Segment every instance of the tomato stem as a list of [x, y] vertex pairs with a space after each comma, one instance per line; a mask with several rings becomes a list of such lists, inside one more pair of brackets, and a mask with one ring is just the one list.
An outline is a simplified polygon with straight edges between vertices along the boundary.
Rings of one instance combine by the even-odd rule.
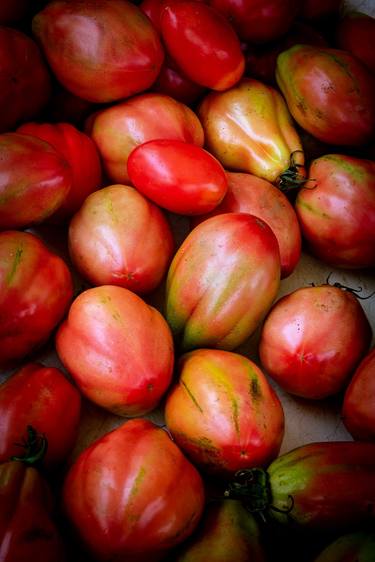
[[47, 439], [44, 435], [39, 433], [31, 425], [27, 425], [27, 437], [23, 439], [22, 443], [16, 443], [16, 446], [22, 447], [24, 450], [24, 454], [19, 456], [12, 456], [10, 460], [15, 461], [20, 461], [28, 465], [35, 465], [41, 461], [44, 457], [46, 453], [48, 445]]
[[296, 153], [300, 153], [304, 154], [302, 150], [296, 150], [291, 153], [290, 160], [290, 164], [288, 168], [278, 177], [277, 181], [277, 185], [280, 190], [284, 192], [288, 192], [302, 187], [306, 187], [306, 183], [310, 181], [314, 181], [316, 180], [307, 179], [304, 174], [299, 171], [305, 167], [301, 164], [298, 164], [295, 159]]

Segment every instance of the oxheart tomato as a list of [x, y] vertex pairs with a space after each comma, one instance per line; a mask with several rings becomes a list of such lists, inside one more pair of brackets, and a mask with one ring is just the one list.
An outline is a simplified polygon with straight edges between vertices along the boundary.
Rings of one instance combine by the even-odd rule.
[[167, 270], [174, 251], [174, 242], [172, 232], [167, 220], [159, 208], [132, 187], [123, 185], [112, 185], [104, 188], [92, 194], [86, 199], [78, 213], [72, 219], [69, 226], [69, 253], [76, 268], [92, 285], [104, 285], [109, 284], [122, 286], [139, 294], [150, 292], [158, 286]]
[[245, 63], [239, 39], [234, 30], [226, 18], [216, 10], [205, 3], [194, 0], [168, 0], [161, 12], [160, 24], [162, 37], [167, 51], [175, 61], [184, 74], [196, 83], [214, 90], [222, 91], [236, 84], [242, 76], [245, 68]]
[[19, 445], [25, 440], [26, 427], [31, 426], [39, 433], [44, 435], [48, 443], [47, 451], [43, 459], [44, 466], [54, 467], [65, 460], [75, 443], [80, 416], [80, 405], [81, 401], [79, 392], [68, 380], [59, 369], [52, 367], [46, 367], [38, 363], [29, 363], [10, 376], [0, 387], [0, 463], [8, 460], [13, 456], [22, 456], [22, 450]]
[[373, 102], [375, 91], [375, 82], [373, 77], [363, 64], [349, 53], [345, 51], [308, 45], [296, 45], [278, 55], [276, 71], [277, 82], [287, 102], [290, 112], [301, 127], [323, 142], [336, 145], [360, 146], [369, 142], [375, 132], [375, 106]]
[[311, 252], [321, 260], [337, 267], [358, 268], [374, 267], [375, 263], [375, 163], [369, 160], [338, 154], [327, 154], [311, 162], [309, 173], [309, 181], [305, 188], [301, 189], [297, 195], [295, 207], [303, 235]]
[[30, 233], [15, 231], [0, 232], [0, 365], [5, 366], [11, 364], [25, 356], [38, 347], [44, 344], [63, 317], [73, 296], [73, 285], [71, 273], [65, 262], [58, 256], [48, 249], [46, 245], [37, 237]]
[[374, 50], [371, 45], [375, 32], [375, 18], [360, 12], [352, 11], [344, 15], [339, 22], [336, 31], [336, 40], [339, 48], [348, 51], [364, 63], [369, 70], [373, 73], [375, 72], [375, 55]]
[[364, 311], [357, 299], [351, 292], [327, 284], [319, 286], [298, 288], [277, 301], [269, 313], [262, 327], [259, 344], [259, 354], [262, 364], [270, 376], [287, 392], [310, 399], [320, 399], [336, 393], [346, 385], [358, 364], [367, 352], [371, 341], [372, 333], [371, 327]]
[[25, 123], [18, 128], [16, 132], [37, 137], [47, 142], [55, 148], [57, 152], [61, 154], [70, 166], [72, 175], [72, 183], [71, 188], [62, 204], [49, 220], [55, 222], [60, 222], [71, 217], [81, 206], [86, 197], [92, 192], [100, 187], [102, 175], [99, 154], [95, 144], [89, 136], [80, 131], [70, 123], [57, 123], [53, 124], [45, 123]]
[[175, 213], [190, 215], [206, 213], [214, 209], [222, 200], [227, 190], [227, 181], [224, 169], [218, 160], [202, 148], [193, 144], [175, 140], [162, 139], [149, 141], [135, 148], [128, 157], [128, 175], [133, 185], [144, 195], [161, 207]]
[[198, 349], [182, 356], [179, 365], [179, 381], [169, 392], [165, 405], [165, 418], [167, 426], [175, 441], [195, 464], [205, 471], [218, 475], [227, 477], [241, 469], [253, 466], [266, 466], [278, 456], [284, 432], [284, 415], [280, 401], [261, 370], [251, 361], [244, 356], [232, 352], [212, 349]]
[[168, 326], [162, 315], [154, 308], [146, 304], [139, 296], [127, 289], [111, 285], [105, 285], [85, 290], [72, 303], [67, 318], [60, 327], [56, 335], [56, 350], [61, 361], [73, 378], [84, 395], [97, 404], [116, 414], [130, 417], [140, 415], [155, 408], [171, 381], [174, 358], [172, 337]]
[[349, 533], [342, 536], [330, 543], [314, 560], [314, 562], [345, 562], [349, 560], [359, 560], [362, 562], [372, 562], [375, 558], [375, 533], [370, 531], [356, 531], [358, 532]]
[[18, 133], [5, 133], [0, 136], [0, 229], [18, 229], [42, 222], [52, 215], [62, 204], [71, 189], [72, 179], [71, 168], [65, 159], [49, 144], [35, 137]]
[[33, 32], [41, 44], [47, 59], [55, 75], [65, 88], [81, 98], [100, 103], [113, 101], [128, 97], [149, 88], [157, 76], [164, 58], [164, 53], [157, 33], [150, 21], [137, 6], [126, 0], [79, 0], [72, 2], [65, 0], [56, 0], [51, 2], [33, 18], [32, 26]]
[[183, 455], [164, 430], [147, 420], [138, 419], [129, 421], [95, 442], [80, 455], [67, 474], [63, 490], [63, 501], [66, 512], [83, 540], [98, 560], [114, 560], [132, 562], [158, 561], [168, 550], [184, 540], [193, 532], [201, 517], [204, 503], [204, 492], [202, 480], [198, 472]]
[[201, 124], [197, 116], [187, 105], [183, 104], [164, 94], [150, 92], [129, 99], [100, 111], [92, 116], [88, 123], [89, 133], [98, 147], [106, 173], [112, 181], [125, 184], [129, 182], [127, 171], [127, 160], [130, 153], [136, 146], [150, 140], [159, 139], [175, 139], [193, 143], [203, 147], [204, 135]]
[[[0, 133], [10, 131], [21, 122], [36, 117], [48, 101], [51, 89], [50, 78], [46, 65], [43, 60], [38, 46], [32, 39], [25, 34], [15, 29], [0, 26], [0, 104], [1, 108], [0, 117]], [[0, 14], [4, 4], [1, 1]], [[12, 5], [20, 4], [12, 0]]]
[[345, 392], [342, 408], [342, 416], [343, 422], [348, 430], [355, 439], [364, 440], [375, 440], [375, 347], [362, 360], [358, 366]]
[[224, 213], [210, 218], [195, 227], [186, 238], [175, 254], [169, 269], [167, 278], [165, 314], [168, 322], [184, 350], [200, 347], [213, 347], [230, 350], [241, 344], [256, 328], [270, 307], [278, 291], [280, 282], [280, 260], [277, 240], [270, 227], [261, 219], [245, 213]]

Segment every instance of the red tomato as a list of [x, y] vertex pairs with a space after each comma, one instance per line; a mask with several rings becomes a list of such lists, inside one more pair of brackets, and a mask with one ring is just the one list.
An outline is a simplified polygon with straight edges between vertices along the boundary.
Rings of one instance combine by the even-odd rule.
[[353, 437], [360, 440], [375, 440], [375, 348], [366, 355], [358, 366], [345, 392], [342, 410], [342, 416], [344, 424]]
[[195, 464], [207, 472], [227, 477], [241, 469], [256, 466], [265, 466], [278, 456], [284, 432], [284, 415], [280, 401], [260, 369], [250, 360], [239, 354], [221, 350], [199, 349], [182, 356], [179, 366], [179, 380], [169, 393], [165, 406], [165, 418], [167, 426], [175, 441]]
[[54, 466], [64, 461], [70, 452], [76, 440], [80, 414], [80, 394], [58, 368], [46, 367], [37, 363], [29, 363], [6, 380], [0, 387], [0, 463], [8, 460], [13, 456], [22, 456], [23, 450], [18, 446], [25, 438], [27, 426], [31, 426], [48, 440], [47, 451], [43, 459], [43, 463], [48, 466]]
[[71, 168], [64, 158], [49, 144], [37, 138], [17, 133], [5, 133], [0, 136], [0, 151], [1, 155], [0, 164], [0, 229], [20, 229], [45, 220], [53, 214], [61, 205], [71, 189], [72, 177]]
[[23, 357], [44, 343], [48, 338], [65, 313], [73, 295], [73, 288], [72, 277], [66, 264], [62, 259], [50, 251], [40, 239], [30, 233], [14, 231], [0, 232], [0, 364], [4, 366]]
[[101, 111], [92, 117], [90, 124], [90, 133], [100, 152], [106, 173], [112, 181], [120, 183], [128, 183], [129, 179], [127, 172], [127, 159], [131, 151], [140, 144], [155, 139], [176, 139], [202, 146], [204, 141], [204, 134], [199, 119], [191, 109], [185, 105], [164, 94], [152, 93], [147, 93], [135, 97]]
[[296, 210], [304, 237], [308, 244], [310, 249], [319, 259], [338, 267], [362, 268], [373, 267], [375, 263], [375, 163], [371, 161], [337, 154], [328, 154], [313, 161], [310, 166], [309, 175], [310, 181], [305, 188], [299, 191], [296, 201]]
[[155, 408], [171, 381], [174, 357], [172, 336], [164, 318], [156, 309], [148, 305], [139, 297], [125, 288], [109, 285], [105, 285], [84, 291], [73, 302], [66, 320], [60, 327], [56, 336], [56, 350], [63, 364], [72, 376], [83, 394], [97, 404], [117, 414], [130, 417], [143, 414]]
[[88, 197], [69, 225], [69, 249], [72, 260], [77, 270], [93, 285], [102, 285], [109, 284], [121, 286], [140, 294], [150, 292], [158, 286], [166, 272], [173, 255], [174, 243], [172, 232], [166, 219], [159, 208], [130, 186], [114, 185], [102, 189]]
[[345, 14], [338, 24], [336, 34], [337, 44], [339, 48], [350, 52], [366, 65], [371, 72], [375, 74], [375, 51], [372, 46], [372, 43], [375, 32], [375, 18], [363, 13], [354, 11]]
[[206, 213], [214, 209], [222, 200], [227, 190], [227, 181], [225, 172], [219, 161], [207, 151], [195, 145], [175, 140], [162, 140], [149, 141], [135, 148], [129, 156], [127, 164], [130, 180], [137, 190], [160, 206], [175, 213], [190, 215]]
[[98, 560], [158, 561], [168, 550], [188, 537], [193, 531], [198, 523], [203, 509], [204, 497], [203, 483], [198, 472], [186, 459], [164, 430], [146, 420], [138, 419], [129, 421], [95, 442], [80, 455], [68, 473], [64, 485], [63, 494], [64, 508], [83, 540]]
[[57, 0], [50, 3], [33, 18], [32, 28], [35, 35], [42, 45], [46, 57], [55, 75], [65, 88], [81, 98], [96, 102], [109, 102], [130, 96], [149, 88], [158, 75], [164, 56], [163, 50], [157, 33], [150, 21], [137, 6], [126, 0], [119, 2], [115, 0], [77, 0], [73, 2], [66, 0]]
[[[35, 117], [46, 104], [50, 95], [50, 78], [45, 64], [42, 58], [38, 47], [34, 41], [22, 32], [10, 28], [0, 27], [0, 133], [12, 130], [17, 125], [21, 122]], [[1, 1], [0, 13], [3, 6]]]
[[168, 0], [161, 14], [161, 30], [166, 49], [184, 73], [193, 81], [203, 86], [219, 91], [227, 89], [236, 84], [243, 74], [245, 65], [240, 43], [235, 31], [227, 20], [217, 11], [204, 3], [193, 0]]
[[49, 143], [63, 156], [70, 166], [72, 174], [72, 184], [69, 192], [62, 204], [49, 220], [53, 222], [60, 222], [72, 216], [81, 206], [86, 197], [92, 192], [99, 188], [101, 181], [101, 164], [97, 148], [92, 139], [80, 131], [72, 125], [68, 123], [45, 124], [37, 123], [27, 123], [22, 125], [18, 128], [17, 132], [37, 137]]
[[353, 294], [340, 288], [328, 285], [300, 288], [284, 296], [273, 306], [262, 327], [259, 344], [259, 354], [262, 364], [270, 376], [286, 391], [299, 396], [312, 399], [320, 399], [337, 393], [347, 384], [350, 377], [369, 347], [372, 335], [371, 327], [363, 309]]

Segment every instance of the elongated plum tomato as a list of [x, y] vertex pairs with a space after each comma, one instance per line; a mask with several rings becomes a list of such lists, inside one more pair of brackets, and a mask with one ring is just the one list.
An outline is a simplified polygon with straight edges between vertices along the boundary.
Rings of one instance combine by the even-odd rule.
[[70, 222], [69, 229], [69, 252], [75, 267], [92, 285], [104, 285], [109, 284], [122, 286], [139, 294], [150, 292], [158, 286], [166, 272], [173, 255], [174, 243], [171, 229], [161, 210], [132, 187], [123, 185], [116, 185], [106, 187], [90, 195]]
[[320, 399], [336, 393], [346, 385], [358, 364], [367, 352], [371, 341], [372, 331], [365, 312], [353, 294], [340, 288], [328, 285], [300, 288], [277, 301], [266, 318], [262, 328], [259, 345], [259, 353], [262, 364], [270, 376], [286, 391], [299, 396], [312, 399]]
[[251, 174], [227, 172], [228, 190], [223, 200], [211, 213], [192, 219], [191, 224], [195, 226], [210, 216], [223, 213], [234, 212], [242, 212], [251, 214], [262, 219], [270, 226], [276, 237], [279, 245], [281, 264], [281, 279], [289, 276], [295, 268], [300, 258], [301, 252], [301, 233], [296, 214], [291, 204], [287, 198], [279, 189], [269, 182]]
[[139, 7], [126, 0], [119, 1], [115, 0], [77, 0], [73, 2], [65, 0], [57, 0], [50, 3], [33, 18], [32, 25], [33, 33], [41, 44], [46, 57], [55, 75], [67, 90], [86, 100], [101, 103], [113, 101], [128, 97], [149, 88], [157, 76], [164, 58], [163, 48], [155, 28]]
[[237, 85], [224, 92], [210, 92], [203, 100], [198, 109], [198, 113], [204, 130], [206, 147], [223, 165], [226, 169], [250, 173], [274, 183], [279, 182], [281, 188], [285, 184], [288, 188], [304, 175], [304, 157], [301, 143], [284, 100], [277, 90], [259, 81], [244, 77]]
[[375, 347], [362, 360], [358, 366], [345, 392], [342, 408], [342, 416], [343, 422], [348, 430], [355, 439], [375, 441]]
[[71, 273], [65, 262], [58, 256], [49, 250], [45, 244], [37, 237], [31, 233], [15, 231], [0, 232], [0, 366], [10, 365], [22, 358], [46, 342], [53, 330], [62, 319], [73, 297], [73, 283]]
[[133, 185], [145, 196], [152, 200], [159, 206], [175, 213], [190, 215], [206, 213], [214, 209], [222, 200], [227, 190], [227, 181], [224, 169], [218, 160], [203, 148], [185, 142], [174, 140], [153, 140], [136, 147], [130, 154], [128, 160], [128, 174]]
[[221, 91], [231, 87], [238, 82], [244, 73], [245, 63], [239, 39], [228, 20], [219, 12], [205, 3], [194, 0], [167, 0], [161, 14], [160, 24], [162, 37], [168, 52], [178, 65], [186, 76], [198, 84], [216, 90]]
[[138, 296], [126, 288], [109, 285], [104, 285], [83, 291], [73, 302], [67, 318], [58, 331], [56, 337], [56, 348], [58, 355], [84, 395], [100, 406], [116, 414], [130, 417], [143, 414], [155, 408], [171, 381], [174, 357], [172, 337], [168, 326], [162, 315], [154, 308], [148, 305]]
[[280, 260], [277, 239], [269, 226], [259, 218], [243, 213], [226, 213], [208, 219], [193, 229], [176, 252], [168, 271], [166, 293], [166, 318], [181, 346], [186, 350], [201, 347], [213, 347], [230, 350], [241, 344], [256, 328], [270, 307], [278, 291], [280, 282]]
[[53, 467], [64, 461], [71, 450], [76, 440], [80, 414], [80, 393], [68, 380], [59, 369], [52, 367], [46, 367], [38, 363], [29, 363], [10, 376], [0, 387], [0, 463], [8, 460], [13, 456], [21, 457], [25, 453], [19, 445], [25, 437], [27, 426], [31, 426], [39, 433], [45, 436], [48, 444], [46, 453], [43, 459], [43, 465]]
[[173, 442], [165, 430], [144, 419], [137, 419], [129, 421], [96, 441], [80, 455], [68, 472], [63, 489], [63, 501], [66, 512], [83, 540], [98, 560], [157, 561], [170, 549], [186, 539], [194, 530], [200, 519], [204, 504], [204, 492], [202, 480], [198, 472]]
[[165, 417], [167, 426], [176, 442], [196, 465], [207, 472], [227, 477], [241, 469], [256, 466], [266, 466], [278, 455], [284, 432], [284, 415], [280, 401], [261, 370], [251, 361], [245, 357], [236, 353], [212, 349], [198, 349], [182, 356], [179, 365], [179, 379], [168, 395], [165, 407]]

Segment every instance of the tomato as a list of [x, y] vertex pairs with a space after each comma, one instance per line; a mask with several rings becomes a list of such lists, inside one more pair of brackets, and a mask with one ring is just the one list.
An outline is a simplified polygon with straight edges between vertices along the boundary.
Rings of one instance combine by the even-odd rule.
[[294, 529], [303, 528], [324, 531], [333, 530], [337, 531], [360, 526], [366, 523], [373, 524], [375, 512], [375, 444], [347, 441], [337, 442], [336, 441], [306, 444], [280, 456], [272, 462], [266, 471], [259, 469], [250, 469], [239, 474], [236, 482], [229, 485], [226, 493], [227, 497], [242, 498], [249, 509], [255, 508], [284, 525], [294, 525]]
[[154, 308], [148, 305], [138, 296], [127, 289], [111, 285], [104, 285], [83, 291], [73, 302], [67, 318], [60, 327], [56, 336], [56, 349], [60, 359], [73, 378], [84, 395], [97, 404], [118, 415], [131, 417], [143, 414], [155, 408], [171, 381], [174, 357], [172, 336], [163, 316]]
[[[281, 175], [286, 172], [283, 177], [291, 176], [292, 182], [303, 174], [304, 159], [302, 146], [283, 98], [277, 90], [254, 79], [244, 78], [234, 87], [224, 92], [210, 92], [203, 100], [198, 109], [198, 114], [201, 120], [205, 136], [205, 146], [227, 169], [251, 173], [273, 183], [279, 180]], [[290, 170], [292, 154], [294, 163]]]
[[[4, 462], [14, 456], [20, 456], [21, 452], [19, 445], [25, 436], [25, 430], [28, 425], [32, 426], [37, 432], [44, 435], [48, 443], [47, 451], [43, 460], [46, 466], [53, 467], [65, 461], [76, 440], [80, 414], [80, 394], [59, 369], [52, 367], [45, 367], [38, 363], [28, 363], [5, 381], [0, 387], [0, 462]], [[69, 410], [69, 416], [65, 415]]]
[[261, 219], [245, 213], [226, 213], [208, 219], [193, 229], [176, 252], [169, 269], [167, 278], [165, 314], [168, 322], [184, 350], [200, 347], [214, 347], [231, 350], [241, 344], [256, 328], [270, 307], [278, 291], [280, 282], [280, 260], [277, 240], [270, 227]]
[[228, 21], [217, 11], [204, 3], [193, 0], [168, 0], [161, 14], [160, 24], [162, 37], [168, 52], [186, 76], [200, 85], [219, 91], [229, 88], [238, 82], [244, 72], [245, 64], [240, 42], [234, 30]]
[[298, 216], [304, 238], [307, 242], [311, 252], [321, 260], [337, 267], [360, 268], [374, 267], [375, 263], [375, 246], [373, 242], [375, 238], [375, 163], [368, 160], [337, 154], [328, 154], [314, 160], [311, 164], [309, 172], [310, 180], [304, 189], [300, 190], [297, 196], [295, 208]]
[[345, 392], [342, 409], [342, 418], [345, 425], [348, 430], [355, 439], [364, 440], [375, 440], [375, 347], [362, 360], [358, 366]]
[[63, 490], [63, 499], [65, 510], [83, 540], [98, 560], [157, 561], [171, 548], [185, 539], [192, 533], [200, 519], [204, 503], [203, 483], [198, 472], [186, 459], [164, 430], [147, 420], [139, 419], [129, 421], [95, 442], [80, 455], [67, 474]]
[[284, 432], [284, 415], [280, 401], [260, 369], [251, 361], [245, 357], [233, 352], [211, 349], [198, 349], [182, 356], [179, 365], [179, 381], [169, 392], [165, 405], [165, 418], [167, 426], [177, 444], [198, 467], [207, 472], [226, 477], [243, 468], [254, 466], [265, 466], [278, 456]]
[[201, 98], [206, 91], [204, 87], [197, 84], [185, 76], [170, 57], [166, 57], [158, 76], [152, 87], [153, 91], [162, 93], [170, 96], [176, 100], [185, 104], [191, 105]]
[[324, 285], [313, 287], [302, 287], [286, 295], [277, 301], [268, 315], [262, 327], [259, 344], [259, 354], [262, 364], [270, 376], [287, 392], [310, 399], [320, 399], [336, 393], [344, 387], [361, 359], [367, 352], [371, 341], [372, 333], [371, 327], [363, 309], [354, 295], [350, 292], [331, 285]]
[[203, 518], [195, 534], [182, 545], [174, 560], [178, 562], [217, 562], [232, 560], [238, 562], [265, 562], [265, 556], [261, 542], [260, 531], [255, 518], [242, 506], [241, 502], [234, 500], [212, 501], [206, 505]]
[[[1, 108], [0, 117], [0, 133], [10, 131], [21, 122], [37, 116], [49, 99], [51, 87], [49, 73], [36, 43], [28, 36], [17, 30], [0, 26], [0, 104]], [[1, 1], [0, 13], [3, 6]]]
[[371, 139], [375, 132], [375, 106], [373, 102], [375, 91], [375, 81], [365, 67], [352, 55], [344, 51], [307, 45], [297, 45], [280, 54], [277, 59], [276, 76], [277, 82], [287, 102], [290, 112], [300, 126], [323, 142], [339, 145], [363, 145]]
[[295, 268], [300, 259], [301, 251], [301, 235], [297, 217], [292, 205], [284, 194], [272, 184], [254, 175], [241, 173], [227, 172], [228, 190], [222, 202], [208, 215], [204, 215], [193, 219], [192, 223], [195, 227], [199, 222], [217, 214], [232, 212], [245, 212], [261, 218], [270, 226], [277, 239], [279, 247], [281, 264], [281, 279], [289, 276]]
[[375, 55], [374, 51], [371, 47], [372, 40], [375, 32], [375, 18], [363, 13], [354, 11], [345, 14], [339, 21], [336, 31], [336, 40], [339, 48], [348, 51], [364, 63], [371, 72], [375, 73]]
[[119, 2], [115, 0], [78, 0], [73, 3], [67, 0], [56, 0], [51, 2], [33, 18], [32, 27], [35, 36], [41, 44], [47, 59], [55, 75], [65, 88], [81, 98], [100, 103], [113, 101], [128, 97], [149, 88], [157, 76], [163, 61], [164, 53], [157, 33], [150, 21], [137, 6], [126, 0]]
[[11, 364], [25, 356], [46, 342], [53, 330], [62, 319], [73, 296], [73, 285], [71, 273], [63, 260], [48, 249], [42, 241], [31, 233], [14, 231], [0, 232], [0, 366]]
[[224, 169], [216, 158], [199, 146], [181, 141], [163, 139], [149, 141], [135, 148], [128, 157], [128, 174], [132, 183], [140, 193], [147, 197], [163, 208], [175, 213], [190, 215], [206, 213], [214, 209], [222, 200], [227, 190], [227, 181]]
[[359, 531], [347, 534], [346, 534], [333, 541], [320, 553], [318, 557], [314, 559], [314, 562], [348, 562], [356, 560], [363, 562], [372, 562], [375, 558], [375, 533], [368, 531]]
[[299, 0], [210, 0], [210, 5], [225, 15], [232, 24], [241, 39], [254, 43], [266, 43], [274, 40], [285, 34], [289, 29], [297, 14], [299, 6]]
[[59, 123], [53, 124], [43, 123], [25, 123], [18, 128], [17, 132], [37, 137], [51, 144], [65, 159], [69, 163], [72, 174], [72, 184], [67, 196], [59, 208], [50, 219], [54, 222], [60, 222], [72, 216], [81, 206], [86, 197], [92, 192], [99, 188], [101, 181], [101, 165], [98, 151], [94, 143], [91, 138], [80, 131], [72, 125], [68, 123]]
[[131, 151], [140, 144], [155, 139], [176, 139], [202, 146], [204, 141], [204, 134], [199, 119], [189, 107], [164, 94], [152, 93], [145, 93], [103, 110], [93, 116], [90, 126], [90, 133], [100, 152], [105, 170], [109, 178], [113, 181], [126, 184], [129, 180], [127, 172], [127, 159]]
[[0, 136], [0, 150], [1, 154], [0, 165], [0, 229], [20, 229], [45, 220], [53, 214], [61, 205], [71, 189], [72, 177], [71, 168], [64, 158], [49, 144], [37, 138], [17, 133], [5, 133]]
[[72, 260], [77, 270], [93, 285], [104, 285], [109, 284], [121, 286], [140, 294], [150, 292], [158, 286], [167, 270], [174, 251], [174, 241], [170, 226], [159, 208], [131, 187], [122, 185], [107, 186], [88, 197], [69, 225], [69, 249]]

